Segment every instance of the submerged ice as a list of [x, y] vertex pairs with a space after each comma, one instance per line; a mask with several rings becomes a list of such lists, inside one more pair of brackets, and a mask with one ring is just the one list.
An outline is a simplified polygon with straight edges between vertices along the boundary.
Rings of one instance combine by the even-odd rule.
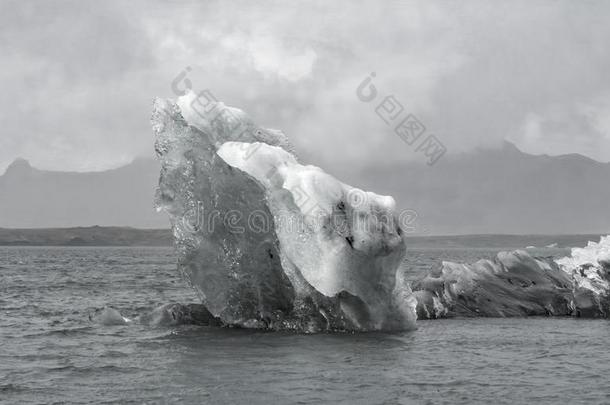
[[145, 312], [131, 319], [125, 317], [116, 309], [109, 306], [97, 309], [93, 312], [89, 314], [89, 321], [104, 326], [116, 326], [127, 325], [135, 321], [140, 324], [157, 327], [163, 327], [183, 325], [193, 325], [208, 326], [220, 325], [220, 321], [216, 318], [201, 304], [187, 304], [171, 303], [154, 308], [152, 311]]
[[175, 101], [157, 99], [154, 104], [152, 122], [156, 137], [156, 151], [162, 165], [157, 198], [158, 207], [169, 214], [179, 256], [179, 268], [198, 292], [205, 307], [225, 324], [245, 327], [315, 331], [338, 330], [393, 330], [410, 328], [414, 326], [416, 302], [397, 271], [405, 253], [404, 238], [398, 222], [393, 199], [345, 185], [316, 167], [302, 164], [294, 154], [285, 135], [279, 131], [257, 127], [245, 113], [218, 102], [205, 100], [190, 92]]

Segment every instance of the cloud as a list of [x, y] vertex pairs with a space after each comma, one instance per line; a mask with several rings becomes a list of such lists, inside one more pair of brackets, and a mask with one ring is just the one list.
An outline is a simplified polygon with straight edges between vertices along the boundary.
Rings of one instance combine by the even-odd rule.
[[3, 2], [0, 8], [0, 45], [3, 50], [3, 69], [0, 75], [0, 119], [2, 123], [2, 134], [0, 138], [0, 168], [18, 156], [25, 156], [40, 168], [90, 170], [101, 169], [125, 163], [144, 150], [142, 146], [149, 138], [144, 126], [137, 122], [145, 117], [146, 106], [134, 104], [134, 94], [142, 93], [137, 84], [144, 88], [145, 72], [154, 69], [155, 62], [150, 41], [139, 24], [132, 24], [126, 10], [110, 3], [89, 4], [77, 1], [53, 2]]
[[362, 103], [355, 95], [356, 86], [373, 71], [380, 96], [394, 95], [409, 113], [415, 114], [447, 147], [449, 154], [499, 144], [507, 137], [529, 152], [554, 154], [575, 151], [604, 161], [610, 160], [610, 83], [605, 79], [610, 66], [606, 40], [610, 29], [604, 18], [610, 10], [610, 4], [603, 2], [515, 2], [499, 5], [476, 0], [463, 3], [427, 2], [248, 2], [244, 1], [176, 2], [93, 2], [71, 1], [45, 2], [3, 2], [0, 6], [0, 44], [3, 50], [0, 103], [0, 169], [19, 155], [30, 159], [35, 165], [47, 168], [85, 170], [117, 166], [137, 155], [152, 154], [149, 120], [151, 100], [154, 96], [174, 97], [170, 83], [187, 66], [192, 67], [189, 78], [197, 89], [210, 88], [220, 98], [251, 113], [260, 124], [282, 129], [291, 137], [303, 159], [328, 168], [333, 174], [355, 176], [356, 168], [417, 159], [417, 154], [388, 128], [374, 112], [375, 105]]
[[243, 65], [247, 66], [259, 72], [266, 78], [274, 75], [279, 78], [291, 81], [297, 81], [310, 76], [317, 57], [316, 53], [309, 47], [298, 49], [285, 45], [274, 36], [269, 33], [257, 33], [253, 35], [247, 35], [242, 32], [237, 32], [218, 39], [225, 53], [230, 54], [235, 54], [236, 59], [241, 57]]
[[548, 153], [550, 143], [555, 154], [562, 154], [579, 153], [601, 161], [608, 160], [608, 142], [610, 138], [610, 96], [585, 103], [574, 103], [564, 102], [551, 105], [539, 114], [532, 113], [527, 115], [524, 121], [523, 126], [514, 130], [509, 139], [518, 144], [524, 149], [531, 153], [540, 154]]

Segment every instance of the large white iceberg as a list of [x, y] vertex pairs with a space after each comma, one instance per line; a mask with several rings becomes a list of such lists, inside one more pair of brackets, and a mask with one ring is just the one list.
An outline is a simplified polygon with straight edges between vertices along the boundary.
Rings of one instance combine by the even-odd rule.
[[285, 136], [279, 131], [260, 128], [243, 112], [192, 92], [187, 93], [175, 101], [155, 99], [152, 122], [156, 138], [155, 148], [162, 165], [157, 198], [158, 207], [169, 214], [179, 256], [179, 268], [199, 293], [205, 306], [225, 324], [247, 327], [309, 331], [344, 330], [392, 330], [412, 328], [416, 319], [414, 299], [397, 271], [405, 253], [404, 239], [395, 210], [394, 199], [347, 186], [316, 167], [300, 164]]

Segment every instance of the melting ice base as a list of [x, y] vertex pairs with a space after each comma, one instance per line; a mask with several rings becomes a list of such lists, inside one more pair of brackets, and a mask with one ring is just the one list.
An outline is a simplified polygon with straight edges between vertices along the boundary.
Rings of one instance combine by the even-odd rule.
[[526, 251], [500, 252], [494, 261], [482, 260], [471, 265], [444, 262], [440, 269], [432, 269], [426, 277], [414, 284], [413, 294], [398, 269], [405, 253], [404, 239], [396, 218], [394, 200], [343, 184], [317, 167], [304, 165], [295, 157], [287, 139], [281, 132], [257, 127], [244, 112], [216, 102], [203, 103], [191, 92], [175, 101], [155, 100], [152, 122], [156, 137], [156, 151], [162, 165], [157, 202], [169, 215], [179, 255], [179, 268], [199, 293], [210, 315], [224, 324], [252, 328], [286, 329], [306, 332], [329, 331], [399, 330], [413, 328], [417, 317], [563, 315], [606, 317], [610, 314], [610, 236], [581, 249], [573, 249], [571, 257], [555, 260], [531, 257]]
[[162, 165], [157, 202], [169, 215], [179, 255], [179, 268], [199, 293], [205, 306], [225, 324], [256, 328], [287, 329], [311, 332], [333, 330], [396, 330], [412, 328], [416, 319], [415, 302], [408, 287], [396, 273], [405, 253], [405, 243], [397, 220], [394, 199], [356, 189], [340, 182], [317, 167], [302, 165], [294, 155], [287, 139], [281, 132], [257, 127], [242, 111], [214, 102], [204, 104], [191, 92], [176, 101], [155, 100], [152, 122], [156, 137], [156, 151]]
[[128, 325], [134, 321], [150, 326], [163, 327], [192, 324], [194, 325], [217, 326], [222, 323], [210, 314], [204, 306], [200, 304], [188, 304], [186, 305], [175, 303], [160, 306], [149, 312], [146, 312], [134, 319], [130, 319], [121, 315], [119, 311], [111, 307], [99, 308], [89, 315], [89, 321], [106, 326]]

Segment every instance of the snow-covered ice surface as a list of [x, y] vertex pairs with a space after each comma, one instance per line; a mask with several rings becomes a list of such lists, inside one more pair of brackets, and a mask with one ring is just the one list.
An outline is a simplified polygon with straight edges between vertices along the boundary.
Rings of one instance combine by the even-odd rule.
[[419, 318], [432, 318], [462, 316], [482, 316], [495, 317], [541, 315], [556, 315], [590, 317], [609, 317], [610, 310], [610, 236], [601, 237], [600, 243], [590, 242], [585, 248], [573, 248], [570, 256], [557, 259], [534, 257], [522, 250], [498, 253], [495, 260], [481, 260], [473, 264], [461, 264], [450, 262], [443, 262], [440, 269], [433, 269], [423, 278], [414, 283], [413, 288], [418, 301], [417, 310]]
[[279, 131], [260, 128], [243, 112], [218, 102], [207, 102], [190, 91], [175, 102], [157, 99], [154, 104], [152, 123], [156, 138], [156, 152], [162, 164], [157, 201], [157, 206], [169, 214], [179, 256], [179, 268], [198, 292], [204, 305], [225, 324], [251, 328], [286, 329], [309, 332], [336, 330], [397, 330], [413, 328], [415, 320], [415, 301], [408, 286], [397, 271], [405, 254], [405, 245], [393, 199], [345, 185], [316, 167], [302, 164], [295, 156], [285, 135]]

